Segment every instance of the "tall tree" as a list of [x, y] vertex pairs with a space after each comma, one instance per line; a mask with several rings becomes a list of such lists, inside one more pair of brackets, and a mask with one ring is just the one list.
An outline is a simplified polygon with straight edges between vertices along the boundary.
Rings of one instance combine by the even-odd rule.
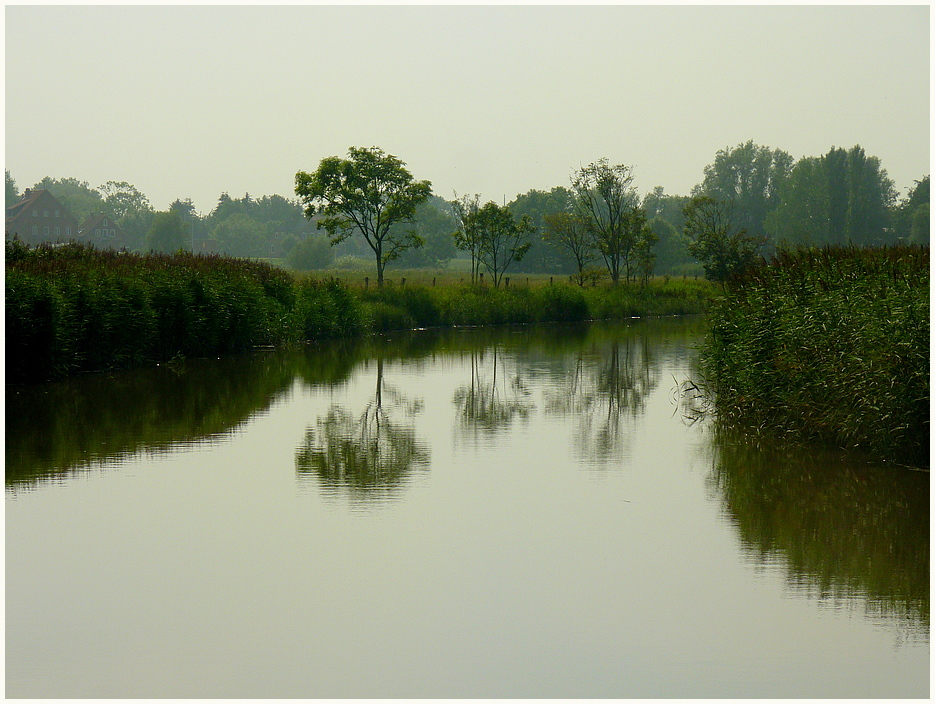
[[498, 288], [507, 269], [515, 262], [520, 262], [532, 245], [529, 241], [529, 237], [534, 228], [528, 216], [522, 216], [518, 221], [507, 206], [500, 206], [490, 200], [476, 214], [477, 221], [476, 226], [480, 244], [478, 257], [490, 274], [495, 288]]
[[127, 235], [131, 248], [142, 246], [145, 235], [152, 223], [155, 212], [145, 195], [138, 191], [136, 187], [126, 182], [109, 181], [97, 188], [104, 197], [104, 207], [110, 212]]
[[[401, 254], [397, 261], [398, 265], [412, 268], [445, 266], [457, 253], [452, 233], [457, 227], [455, 219], [450, 212], [448, 205], [443, 199], [433, 195], [417, 207], [413, 226], [417, 235], [423, 240], [424, 246], [417, 249], [411, 249]], [[396, 225], [397, 229], [408, 225]]]
[[605, 158], [577, 170], [572, 176], [571, 189], [575, 196], [576, 213], [589, 226], [595, 247], [604, 261], [614, 284], [618, 283], [621, 273], [629, 268], [636, 251], [637, 237], [642, 231], [642, 227], [634, 228], [633, 212], [639, 208], [639, 197], [633, 185], [633, 168], [622, 164], [611, 166]]
[[890, 230], [892, 206], [895, 200], [893, 185], [877, 157], [868, 157], [858, 145], [849, 150], [833, 147], [822, 157], [804, 157], [797, 162], [779, 189], [780, 205], [766, 217], [765, 231], [776, 244], [799, 245], [843, 244], [874, 245], [897, 241], [899, 232]]
[[733, 148], [726, 148], [717, 152], [714, 163], [705, 167], [703, 183], [694, 189], [693, 195], [707, 195], [717, 200], [728, 201], [732, 204], [737, 225], [746, 230], [749, 235], [757, 238], [765, 236], [765, 222], [767, 215], [779, 205], [779, 192], [782, 184], [789, 174], [793, 164], [793, 158], [785, 151], [757, 145], [752, 140]]
[[347, 160], [334, 156], [323, 159], [315, 173], [300, 171], [295, 176], [295, 191], [304, 204], [306, 217], [310, 219], [317, 214], [324, 216], [317, 223], [317, 228], [324, 228], [330, 235], [333, 245], [359, 231], [375, 255], [378, 285], [383, 286], [385, 265], [408, 249], [422, 245], [416, 232], [410, 231], [400, 235], [390, 231], [395, 223], [412, 223], [417, 206], [432, 194], [430, 181], [415, 181], [402, 161], [376, 147], [366, 148], [350, 147]]
[[566, 250], [574, 260], [577, 271], [573, 276], [578, 285], [583, 287], [585, 280], [585, 269], [594, 259], [596, 255], [591, 234], [586, 222], [578, 215], [567, 211], [548, 214], [544, 216], [544, 235], [546, 240]]
[[480, 195], [476, 193], [472, 196], [464, 195], [459, 197], [455, 191], [455, 198], [452, 205], [458, 224], [458, 229], [454, 232], [453, 237], [457, 249], [468, 252], [471, 259], [471, 284], [476, 283], [480, 264], [480, 239], [478, 229], [478, 213], [480, 209]]
[[849, 242], [858, 245], [878, 245], [884, 243], [886, 230], [889, 224], [889, 209], [895, 201], [896, 195], [894, 186], [877, 157], [868, 157], [862, 147], [856, 145], [848, 151], [847, 170], [848, 204], [846, 219], [846, 235]]

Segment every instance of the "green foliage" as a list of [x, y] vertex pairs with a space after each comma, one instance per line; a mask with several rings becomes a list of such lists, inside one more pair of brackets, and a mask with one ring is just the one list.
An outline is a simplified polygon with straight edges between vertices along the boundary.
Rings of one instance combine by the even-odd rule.
[[412, 225], [397, 224], [392, 227], [393, 235], [400, 238], [405, 237], [405, 229], [410, 227], [423, 242], [423, 246], [403, 251], [396, 260], [394, 266], [409, 268], [444, 267], [456, 254], [456, 248], [453, 236], [457, 224], [448, 204], [443, 199], [431, 195], [427, 200], [417, 206]]
[[359, 231], [375, 255], [378, 284], [382, 285], [386, 263], [397, 258], [402, 252], [422, 245], [422, 239], [413, 231], [399, 232], [391, 229], [394, 224], [411, 223], [415, 216], [416, 207], [431, 195], [431, 184], [427, 181], [415, 181], [402, 161], [376, 147], [366, 148], [350, 147], [347, 160], [335, 156], [322, 159], [317, 170], [310, 174], [300, 170], [295, 177], [295, 191], [305, 205], [305, 214], [309, 218], [317, 214], [323, 216], [316, 225], [328, 231], [334, 245]]
[[514, 268], [517, 273], [573, 274], [577, 267], [566, 249], [548, 237], [546, 223], [548, 217], [569, 211], [573, 204], [573, 195], [566, 187], [558, 186], [548, 191], [534, 189], [518, 196], [507, 205], [516, 217], [528, 216], [534, 228], [530, 234], [531, 249], [526, 255]]
[[584, 286], [586, 278], [585, 271], [596, 256], [588, 223], [578, 215], [567, 211], [546, 214], [543, 219], [544, 223], [544, 236], [545, 240], [562, 248], [573, 258], [577, 272], [573, 278], [580, 286]]
[[286, 263], [290, 268], [300, 271], [307, 271], [327, 268], [334, 263], [335, 257], [333, 249], [326, 238], [317, 235], [308, 237], [298, 242], [291, 248], [286, 257]]
[[730, 282], [724, 299], [711, 313], [711, 330], [705, 353], [705, 371], [716, 392], [718, 419], [746, 427], [815, 438], [868, 451], [892, 461], [928, 467], [929, 427], [929, 248], [903, 246], [877, 249], [833, 248], [781, 251], [771, 261]]
[[154, 215], [151, 226], [145, 237], [146, 247], [150, 251], [167, 253], [174, 252], [184, 248], [190, 248], [190, 238], [184, 222], [178, 212], [171, 211], [167, 212], [159, 212]]
[[235, 352], [257, 346], [357, 332], [363, 329], [358, 304], [346, 288], [334, 282], [323, 284], [305, 281], [296, 284], [284, 270], [255, 262], [187, 253], [139, 255], [95, 250], [91, 246], [75, 244], [30, 248], [15, 240], [6, 247], [6, 285], [7, 373], [10, 380], [32, 380], [62, 377], [79, 372], [138, 365], [181, 356], [193, 357]]
[[98, 190], [91, 188], [88, 182], [69, 177], [56, 179], [47, 176], [33, 186], [34, 189], [47, 189], [80, 224], [93, 212], [100, 213], [106, 208], [103, 196]]
[[688, 248], [691, 254], [703, 264], [706, 276], [711, 281], [723, 282], [741, 274], [756, 261], [758, 250], [763, 243], [762, 238], [751, 237], [744, 229], [738, 227], [734, 220], [734, 209], [732, 203], [701, 195], [691, 199], [684, 210], [684, 232], [689, 241]]
[[[656, 273], [674, 273], [677, 268], [691, 263], [695, 261], [689, 249], [690, 241], [681, 230], [676, 229], [670, 221], [660, 216], [655, 216], [647, 223], [658, 243], [654, 249], [656, 256]], [[684, 223], [684, 214], [678, 219]]]
[[625, 280], [629, 281], [632, 269], [637, 269], [640, 258], [646, 258], [642, 251], [652, 249], [647, 239], [646, 216], [640, 208], [638, 195], [633, 185], [633, 171], [631, 167], [621, 164], [611, 166], [605, 158], [577, 170], [572, 177], [571, 189], [575, 197], [575, 212], [587, 225], [594, 246], [606, 265], [612, 281], [615, 285], [619, 281], [621, 274], [625, 274]]
[[736, 225], [757, 240], [766, 238], [765, 223], [767, 215], [779, 205], [781, 189], [792, 168], [793, 159], [788, 153], [778, 149], [774, 150], [749, 141], [734, 148], [726, 148], [717, 152], [714, 163], [705, 167], [703, 183], [691, 195], [707, 195], [714, 199], [731, 203], [735, 213]]
[[804, 157], [797, 162], [778, 190], [780, 203], [764, 220], [766, 232], [778, 246], [784, 246], [836, 244], [875, 245], [896, 241], [890, 233], [890, 210], [895, 199], [893, 186], [878, 158], [867, 156], [858, 144], [849, 150], [834, 147], [822, 157]]
[[15, 180], [11, 175], [9, 170], [5, 170], [5, 199], [6, 207], [8, 208], [17, 203], [21, 197], [17, 186]]
[[269, 256], [269, 231], [266, 225], [243, 213], [236, 213], [219, 222], [211, 232], [211, 237], [216, 240], [221, 251], [231, 256], [244, 257], [258, 257]]
[[528, 216], [522, 216], [518, 221], [508, 207], [498, 205], [491, 200], [477, 211], [475, 224], [478, 240], [478, 258], [490, 274], [495, 288], [499, 287], [505, 273], [512, 263], [521, 261], [532, 245], [528, 238], [534, 229]]

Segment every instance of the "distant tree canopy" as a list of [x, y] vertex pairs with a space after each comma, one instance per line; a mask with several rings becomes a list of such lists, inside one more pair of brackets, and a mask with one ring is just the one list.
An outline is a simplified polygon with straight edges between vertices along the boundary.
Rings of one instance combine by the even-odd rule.
[[[720, 203], [730, 203], [733, 227], [763, 245], [766, 253], [779, 246], [842, 244], [874, 246], [899, 242], [929, 244], [930, 176], [921, 176], [901, 199], [878, 157], [867, 155], [862, 147], [831, 147], [827, 153], [794, 160], [787, 152], [747, 142], [718, 151], [689, 195], [670, 195], [659, 185], [640, 198], [632, 184], [631, 168], [602, 160], [574, 172], [571, 186], [523, 192], [506, 205], [517, 222], [526, 216], [528, 249], [509, 263], [515, 272], [575, 275], [583, 283], [583, 262], [601, 261], [613, 280], [657, 273], [689, 274], [701, 271], [701, 261], [690, 252], [684, 210], [694, 197], [707, 196]], [[315, 173], [296, 173], [296, 199], [275, 195], [233, 197], [223, 191], [210, 213], [199, 215], [190, 199], [176, 199], [167, 210], [178, 215], [185, 228], [184, 242], [200, 250], [210, 238], [227, 254], [246, 257], [284, 257], [300, 243], [307, 262], [320, 243], [308, 241], [320, 227], [328, 231], [337, 255], [375, 256], [380, 280], [384, 268], [392, 263], [406, 268], [443, 267], [455, 257], [470, 257], [473, 281], [483, 265], [477, 231], [470, 216], [481, 209], [480, 195], [458, 197], [450, 201], [431, 195], [431, 183], [414, 180], [402, 161], [376, 148], [350, 148], [347, 159], [324, 158]], [[78, 178], [44, 178], [32, 187], [49, 190], [80, 223], [92, 213], [109, 213], [127, 234], [129, 249], [147, 249], [156, 214], [147, 197], [127, 181], [108, 181], [96, 188]], [[9, 170], [5, 170], [7, 208], [19, 201], [22, 194]], [[577, 254], [562, 237], [579, 238], [582, 222], [588, 237]]]
[[152, 251], [172, 253], [182, 249], [189, 249], [188, 232], [182, 219], [178, 212], [167, 211], [155, 213], [152, 224], [145, 237], [146, 248]]
[[81, 223], [93, 213], [105, 212], [105, 204], [103, 195], [99, 190], [92, 188], [87, 181], [80, 181], [75, 178], [65, 178], [57, 179], [46, 176], [32, 187], [36, 189], [46, 189]]
[[323, 158], [317, 170], [311, 174], [300, 170], [295, 177], [295, 192], [305, 206], [305, 217], [322, 216], [316, 227], [326, 229], [334, 245], [356, 233], [363, 236], [375, 257], [378, 285], [382, 286], [386, 264], [407, 250], [422, 245], [422, 238], [413, 230], [393, 230], [393, 225], [414, 222], [417, 206], [431, 195], [431, 182], [416, 181], [400, 159], [376, 147], [366, 148], [350, 147], [347, 160], [336, 156]]
[[780, 203], [766, 218], [766, 232], [774, 243], [796, 245], [834, 244], [877, 245], [895, 241], [894, 232], [890, 229], [892, 210], [896, 198], [894, 186], [876, 157], [868, 157], [858, 144], [849, 150], [834, 147], [822, 157], [804, 157], [797, 162], [779, 191]]
[[717, 200], [731, 203], [737, 226], [745, 230], [751, 237], [765, 237], [765, 222], [767, 215], [779, 205], [781, 190], [792, 169], [793, 159], [787, 152], [758, 145], [749, 141], [734, 148], [728, 148], [718, 151], [714, 162], [704, 168], [704, 181], [693, 190], [692, 196], [707, 195]]
[[5, 197], [6, 207], [9, 208], [20, 200], [20, 194], [15, 181], [11, 175], [9, 170], [5, 170], [5, 185], [6, 193]]

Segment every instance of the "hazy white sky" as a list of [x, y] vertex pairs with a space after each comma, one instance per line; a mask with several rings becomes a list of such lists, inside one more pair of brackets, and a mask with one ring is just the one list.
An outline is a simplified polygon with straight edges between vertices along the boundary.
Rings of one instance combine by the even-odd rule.
[[499, 202], [530, 190], [568, 184], [572, 169], [603, 157], [635, 167], [636, 183], [643, 194], [659, 184], [672, 194], [688, 194], [718, 150], [751, 140], [801, 157], [859, 144], [880, 160], [902, 192], [930, 170], [930, 38], [928, 5], [898, 6], [368, 6], [9, 6], [5, 6], [6, 166], [22, 191], [45, 176], [75, 177], [96, 186], [110, 180], [131, 182], [160, 210], [176, 198], [190, 197], [201, 213], [212, 210], [220, 193], [294, 196], [294, 173], [314, 170], [324, 156], [345, 155], [349, 146], [378, 146], [404, 160], [416, 178], [430, 180], [438, 196], [477, 192]]

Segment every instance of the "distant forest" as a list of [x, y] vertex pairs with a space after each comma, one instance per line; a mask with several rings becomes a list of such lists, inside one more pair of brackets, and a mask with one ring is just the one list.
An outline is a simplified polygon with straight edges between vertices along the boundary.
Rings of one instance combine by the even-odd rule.
[[[764, 240], [766, 255], [783, 245], [851, 244], [865, 246], [904, 243], [929, 244], [929, 175], [919, 178], [902, 200], [877, 157], [867, 155], [859, 145], [848, 149], [833, 147], [824, 155], [793, 160], [789, 153], [748, 142], [718, 151], [713, 162], [704, 168], [704, 179], [687, 195], [670, 195], [660, 185], [642, 196], [640, 204], [656, 238], [654, 271], [658, 274], [701, 274], [701, 265], [689, 254], [684, 209], [693, 197], [706, 195], [731, 204], [736, 223], [750, 235]], [[155, 211], [147, 197], [129, 183], [110, 181], [96, 188], [77, 178], [44, 178], [30, 188], [49, 190], [81, 223], [90, 213], [108, 213], [126, 233], [129, 249], [175, 251], [179, 248], [221, 252], [240, 257], [285, 259], [287, 265], [306, 270], [341, 264], [341, 257], [372, 257], [363, 238], [351, 238], [331, 248], [323, 231], [305, 218], [298, 199], [279, 195], [232, 197], [224, 191], [210, 214], [197, 213], [190, 199], [176, 199], [165, 212]], [[532, 246], [524, 258], [511, 268], [517, 273], [573, 274], [577, 268], [567, 251], [544, 237], [546, 217], [571, 210], [574, 196], [570, 188], [559, 184], [548, 191], [534, 190], [518, 195], [507, 205], [516, 217], [528, 215], [535, 228], [531, 235]], [[465, 254], [456, 249], [452, 235], [458, 228], [453, 201], [434, 195], [419, 206], [413, 226], [426, 246], [406, 252], [390, 266], [399, 268], [440, 267]], [[13, 177], [5, 171], [7, 208], [22, 196]]]

